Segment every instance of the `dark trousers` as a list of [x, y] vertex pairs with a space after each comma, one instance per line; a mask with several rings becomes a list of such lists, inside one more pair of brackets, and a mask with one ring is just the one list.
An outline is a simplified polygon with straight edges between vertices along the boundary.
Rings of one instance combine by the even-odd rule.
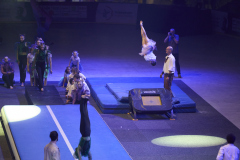
[[[164, 87], [165, 89], [170, 91], [172, 98], [173, 96], [171, 88], [174, 74], [164, 74]], [[166, 78], [169, 77], [169, 79]]]
[[25, 83], [26, 75], [27, 60], [27, 55], [20, 55], [18, 56], [19, 64], [20, 78], [20, 83]]
[[88, 113], [87, 104], [88, 99], [82, 98], [80, 101], [80, 112], [81, 116], [80, 125], [80, 132], [82, 135], [82, 137], [89, 137], [91, 133], [90, 125], [90, 121]]
[[181, 74], [179, 60], [179, 54], [173, 54], [173, 55], [175, 58], [175, 64], [178, 74]]
[[2, 77], [3, 81], [7, 84], [7, 88], [10, 88], [10, 86], [13, 86], [14, 73], [10, 73], [12, 74], [3, 74]]
[[45, 68], [45, 62], [37, 62], [36, 64], [36, 68], [38, 75], [38, 84], [40, 89], [43, 88], [43, 79]]

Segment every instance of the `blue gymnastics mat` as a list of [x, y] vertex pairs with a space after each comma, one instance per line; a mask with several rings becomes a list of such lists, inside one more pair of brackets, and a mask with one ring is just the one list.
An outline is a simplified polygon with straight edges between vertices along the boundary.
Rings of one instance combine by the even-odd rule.
[[[128, 93], [131, 89], [138, 88], [163, 88], [163, 78], [153, 77], [105, 77], [103, 78], [87, 78], [87, 82], [91, 90], [91, 94], [92, 96], [103, 113], [117, 114], [118, 113], [129, 113]], [[178, 104], [173, 105], [174, 112], [183, 113], [188, 113], [196, 112], [196, 103], [185, 93], [174, 83], [172, 85], [172, 90], [175, 98], [181, 102]]]
[[[2, 108], [1, 112], [4, 125], [16, 160], [20, 159], [25, 160], [42, 160], [44, 157], [43, 147], [50, 142], [49, 133], [55, 129], [59, 135], [59, 139], [57, 143], [61, 154], [61, 159], [66, 160], [74, 159], [72, 154], [79, 142], [81, 135], [79, 130], [80, 126], [80, 116], [79, 105], [57, 105], [45, 106], [23, 105], [7, 105]], [[117, 160], [131, 160], [131, 158], [115, 136], [108, 127], [96, 110], [89, 104], [88, 108], [91, 125], [91, 152], [94, 159], [112, 160], [113, 158]], [[83, 159], [87, 159], [87, 157], [83, 157]], [[58, 122], [59, 126], [56, 125]]]

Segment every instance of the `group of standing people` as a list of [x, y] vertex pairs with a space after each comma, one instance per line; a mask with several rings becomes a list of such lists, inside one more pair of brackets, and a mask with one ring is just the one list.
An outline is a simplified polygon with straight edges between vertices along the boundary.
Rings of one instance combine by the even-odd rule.
[[39, 85], [38, 86], [41, 91], [45, 91], [44, 90], [43, 86], [47, 86], [47, 77], [49, 72], [52, 73], [52, 55], [50, 49], [49, 51], [49, 46], [45, 45], [45, 42], [41, 39], [43, 38], [37, 38], [36, 42], [32, 45], [28, 42], [25, 41], [25, 35], [21, 34], [23, 35], [20, 35], [20, 42], [15, 43], [15, 48], [17, 55], [17, 62], [19, 66], [20, 76], [20, 82], [21, 86], [25, 86], [26, 73], [26, 69], [30, 74], [30, 81], [32, 86], [35, 85]]
[[[20, 34], [20, 38], [19, 42], [16, 42], [15, 45], [16, 57], [16, 61], [19, 67], [20, 77], [20, 84], [22, 87], [25, 85], [26, 75], [26, 71], [28, 71], [30, 75], [30, 78], [31, 86], [36, 85], [34, 86], [38, 86], [41, 91], [45, 91], [44, 90], [43, 86], [47, 86], [47, 79], [49, 72], [52, 73], [52, 55], [50, 49], [49, 51], [49, 46], [45, 45], [44, 40], [43, 42], [42, 38], [37, 38], [36, 42], [35, 43], [31, 45], [31, 43], [25, 41], [25, 36], [24, 34]], [[3, 75], [3, 80], [7, 86], [7, 88], [13, 89], [13, 82], [14, 74], [13, 63], [10, 63], [8, 57], [5, 57], [1, 66], [1, 71]]]

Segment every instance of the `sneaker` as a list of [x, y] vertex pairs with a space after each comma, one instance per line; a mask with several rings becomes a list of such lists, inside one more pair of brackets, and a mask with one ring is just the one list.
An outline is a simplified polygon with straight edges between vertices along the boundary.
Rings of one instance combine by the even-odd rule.
[[182, 78], [181, 74], [178, 74], [178, 78]]
[[24, 85], [24, 83], [22, 83], [21, 86], [22, 88]]

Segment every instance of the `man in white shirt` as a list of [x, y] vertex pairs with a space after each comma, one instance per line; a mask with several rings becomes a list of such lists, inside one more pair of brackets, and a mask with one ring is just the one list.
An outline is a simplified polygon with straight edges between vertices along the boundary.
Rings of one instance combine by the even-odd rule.
[[56, 144], [57, 140], [58, 142], [58, 133], [56, 131], [52, 131], [50, 134], [51, 142], [44, 147], [44, 160], [60, 160], [60, 151], [57, 145]]
[[[167, 56], [165, 58], [164, 67], [163, 65], [164, 81], [164, 88], [170, 91], [172, 96], [173, 96], [171, 88], [174, 74], [175, 68], [175, 59], [173, 55], [172, 54], [173, 48], [170, 46], [169, 45], [166, 49], [166, 52]], [[161, 77], [162, 73], [160, 76]]]
[[216, 160], [239, 160], [239, 150], [235, 145], [234, 147], [235, 137], [233, 134], [228, 134], [226, 138], [228, 143], [228, 144], [225, 145], [220, 148], [218, 154], [216, 158]]

